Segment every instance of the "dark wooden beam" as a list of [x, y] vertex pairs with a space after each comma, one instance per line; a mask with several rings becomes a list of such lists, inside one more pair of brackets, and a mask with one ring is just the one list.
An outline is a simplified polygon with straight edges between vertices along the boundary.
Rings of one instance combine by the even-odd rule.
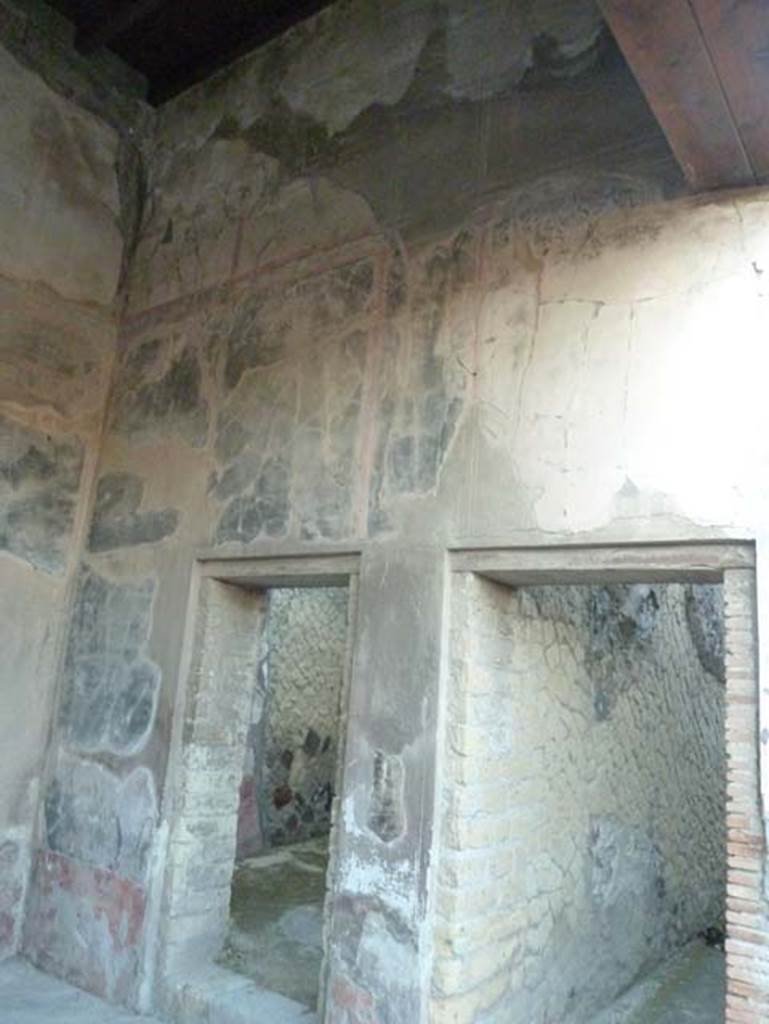
[[730, 109], [758, 181], [769, 181], [769, 3], [765, 0], [689, 0], [698, 19], [715, 67], [729, 103]]
[[756, 183], [755, 174], [698, 20], [688, 0], [599, 0], [599, 4], [659, 123], [690, 185], [697, 190]]
[[87, 55], [102, 47], [106, 46], [136, 23], [152, 14], [162, 4], [164, 0], [123, 0], [114, 12], [83, 32], [78, 32], [76, 39], [76, 47], [82, 53]]

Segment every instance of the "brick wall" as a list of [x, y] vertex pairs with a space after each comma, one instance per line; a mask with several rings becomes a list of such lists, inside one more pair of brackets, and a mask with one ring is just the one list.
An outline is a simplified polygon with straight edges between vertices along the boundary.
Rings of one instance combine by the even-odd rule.
[[529, 1024], [586, 1020], [668, 952], [720, 918], [723, 908], [725, 863], [723, 731], [724, 685], [718, 669], [720, 624], [717, 591], [695, 592], [685, 587], [550, 587], [513, 590], [473, 576], [460, 576], [453, 595], [447, 753], [442, 810], [442, 847], [438, 878], [432, 1018], [437, 1023], [524, 1021]]
[[261, 646], [261, 629], [264, 595], [212, 580], [203, 582], [196, 622], [192, 668], [189, 677], [181, 756], [175, 771], [175, 803], [169, 847], [162, 931], [164, 974], [173, 989], [173, 979], [187, 974], [208, 962], [221, 948], [229, 912], [230, 886], [235, 853], [239, 789], [248, 725]]
[[766, 857], [759, 791], [758, 760], [758, 686], [757, 681], [754, 573], [750, 570], [729, 570], [725, 575], [727, 714], [726, 718], [728, 767], [727, 772], [728, 879], [727, 890], [727, 991], [726, 1024], [759, 1024], [769, 1018], [769, 924], [765, 888]]

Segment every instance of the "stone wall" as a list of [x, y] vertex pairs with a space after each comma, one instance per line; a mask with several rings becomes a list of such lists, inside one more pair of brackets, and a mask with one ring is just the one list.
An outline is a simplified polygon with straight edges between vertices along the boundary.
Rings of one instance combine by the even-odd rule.
[[118, 135], [104, 122], [53, 90], [27, 65], [0, 46], [0, 88], [3, 110], [0, 200], [0, 649], [4, 652], [0, 716], [0, 958], [19, 950], [28, 872], [34, 856], [36, 818], [66, 602], [73, 578], [95, 464], [115, 346], [115, 300], [123, 254], [118, 176]]
[[439, 859], [433, 1013], [434, 1021], [583, 1024], [670, 952], [710, 926], [722, 926], [725, 909], [726, 842], [723, 611], [720, 587], [691, 586], [536, 587], [516, 590], [475, 577], [460, 577], [453, 604], [445, 779], [442, 800], [442, 850]]
[[237, 859], [254, 853], [266, 847], [300, 841], [329, 832], [337, 771], [337, 757], [342, 730], [341, 697], [347, 641], [347, 588], [293, 589], [269, 590], [267, 617], [264, 628], [264, 653], [258, 683], [261, 698], [253, 703], [258, 712], [251, 726], [241, 789]]

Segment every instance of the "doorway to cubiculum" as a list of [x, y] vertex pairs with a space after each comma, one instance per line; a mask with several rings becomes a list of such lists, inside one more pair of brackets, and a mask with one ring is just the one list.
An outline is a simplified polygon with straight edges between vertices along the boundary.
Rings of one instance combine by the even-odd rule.
[[185, 692], [175, 770], [176, 813], [169, 843], [165, 923], [161, 923], [164, 1003], [178, 1017], [198, 1007], [224, 1021], [236, 1002], [240, 1012], [271, 1013], [277, 1019], [308, 1021], [322, 1007], [325, 940], [329, 926], [326, 896], [334, 876], [336, 813], [343, 777], [351, 624], [355, 605], [357, 559], [351, 555], [310, 559], [230, 560], [203, 564], [193, 596]]
[[766, 920], [762, 888], [763, 835], [758, 788], [758, 701], [752, 545], [697, 544], [503, 550], [454, 553], [447, 732], [439, 903], [451, 907], [433, 977], [436, 1015], [464, 1014], [461, 1020], [521, 1024], [660, 1024], [687, 1019], [717, 1023], [761, 1019], [768, 1001], [762, 964], [768, 929], [746, 930], [744, 922]]

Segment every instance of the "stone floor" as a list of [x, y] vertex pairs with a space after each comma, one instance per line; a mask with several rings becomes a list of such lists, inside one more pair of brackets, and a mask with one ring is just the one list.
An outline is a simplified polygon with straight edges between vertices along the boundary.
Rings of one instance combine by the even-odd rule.
[[723, 952], [696, 941], [690, 945], [629, 991], [609, 1009], [597, 1017], [593, 1024], [723, 1024], [725, 1000], [725, 960]]
[[92, 996], [38, 971], [25, 961], [17, 959], [0, 962], [0, 1023], [5, 1024], [160, 1024], [152, 1018], [139, 1017], [125, 1010], [113, 1007]]
[[[700, 943], [694, 943], [622, 997], [612, 1008], [595, 1019], [594, 1024], [724, 1024], [724, 954]], [[300, 952], [303, 959], [292, 965], [271, 960], [260, 968], [275, 992], [275, 981], [307, 996], [317, 994], [317, 972], [311, 972], [320, 965], [320, 950], [302, 929], [298, 940], [293, 932], [297, 921], [305, 920], [291, 913], [295, 909], [310, 910], [316, 936], [319, 925], [314, 912], [321, 913], [323, 887], [296, 885], [294, 901], [274, 900], [272, 915], [256, 913], [248, 908], [257, 891], [269, 890], [269, 878], [309, 883], [307, 876], [324, 876], [325, 849], [308, 845], [291, 850], [289, 857], [246, 868], [257, 884], [245, 888], [254, 895], [244, 898], [241, 921], [259, 925], [250, 938], [257, 948], [278, 930], [288, 932], [282, 943], [283, 953]], [[0, 963], [0, 1024], [161, 1024], [154, 1018], [135, 1016], [42, 973], [18, 958]], [[238, 1012], [223, 1011], [204, 1019], [220, 1021], [270, 1020], [271, 1024], [291, 1024], [315, 1021], [313, 1013], [296, 1013], [289, 1002], [276, 995], [268, 1006], [254, 997], [252, 1001], [244, 1000], [242, 991], [232, 991]], [[240, 962], [241, 973], [252, 979], [257, 972], [249, 957], [233, 946], [226, 956]], [[237, 980], [227, 971], [220, 971], [224, 979]], [[209, 988], [209, 979], [199, 978], [202, 987]], [[235, 943], [242, 941], [233, 928]]]
[[250, 978], [261, 988], [278, 993], [307, 1007], [315, 1008], [318, 999], [322, 952], [323, 905], [325, 896], [328, 861], [328, 837], [323, 837], [247, 859], [236, 866], [233, 878], [230, 927], [224, 950], [218, 962], [222, 966]]

